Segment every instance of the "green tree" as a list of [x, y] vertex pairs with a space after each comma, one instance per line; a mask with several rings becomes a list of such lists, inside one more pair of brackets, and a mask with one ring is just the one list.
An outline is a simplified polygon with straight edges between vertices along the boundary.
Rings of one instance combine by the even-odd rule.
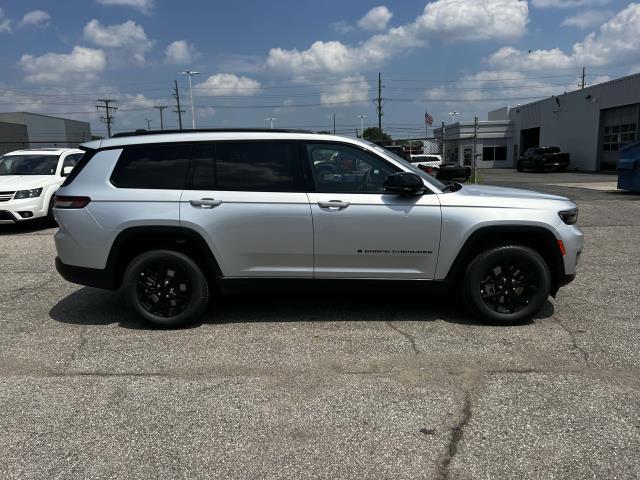
[[363, 137], [368, 140], [374, 142], [379, 142], [390, 141], [392, 140], [391, 136], [385, 133], [377, 127], [369, 127], [364, 130]]

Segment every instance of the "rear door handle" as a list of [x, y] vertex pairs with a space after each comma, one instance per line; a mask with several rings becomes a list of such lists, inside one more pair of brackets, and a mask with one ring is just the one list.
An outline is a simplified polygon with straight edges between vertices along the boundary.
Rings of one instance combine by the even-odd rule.
[[204, 198], [197, 200], [189, 200], [190, 205], [196, 208], [200, 208], [211, 209], [215, 207], [220, 205], [223, 201], [210, 198]]
[[351, 204], [348, 202], [346, 202], [338, 200], [332, 200], [328, 201], [320, 201], [316, 203], [322, 208], [334, 209], [341, 210], [346, 208]]

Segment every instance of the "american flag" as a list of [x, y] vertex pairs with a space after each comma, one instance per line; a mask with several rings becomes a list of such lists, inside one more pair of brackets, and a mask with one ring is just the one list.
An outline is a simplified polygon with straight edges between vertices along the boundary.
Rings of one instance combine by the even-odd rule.
[[425, 112], [425, 125], [432, 126], [433, 124], [434, 119], [433, 118], [428, 112]]

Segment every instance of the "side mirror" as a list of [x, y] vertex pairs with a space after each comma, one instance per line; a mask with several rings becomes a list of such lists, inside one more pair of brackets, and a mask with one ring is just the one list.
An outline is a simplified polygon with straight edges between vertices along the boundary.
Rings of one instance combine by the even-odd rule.
[[411, 172], [398, 172], [398, 173], [388, 176], [384, 184], [384, 192], [405, 195], [414, 195], [423, 193], [425, 189], [424, 183], [421, 177]]
[[71, 166], [64, 166], [62, 170], [62, 176], [65, 177], [69, 175], [73, 169], [73, 167]]

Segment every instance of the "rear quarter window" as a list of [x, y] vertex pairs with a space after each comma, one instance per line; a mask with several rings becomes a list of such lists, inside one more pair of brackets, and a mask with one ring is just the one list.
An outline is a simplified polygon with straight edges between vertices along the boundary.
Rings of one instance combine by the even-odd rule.
[[189, 167], [189, 162], [191, 153], [189, 144], [173, 144], [169, 145], [149, 145], [125, 147], [113, 171], [110, 181], [116, 188], [158, 189], [180, 190], [184, 188]]

